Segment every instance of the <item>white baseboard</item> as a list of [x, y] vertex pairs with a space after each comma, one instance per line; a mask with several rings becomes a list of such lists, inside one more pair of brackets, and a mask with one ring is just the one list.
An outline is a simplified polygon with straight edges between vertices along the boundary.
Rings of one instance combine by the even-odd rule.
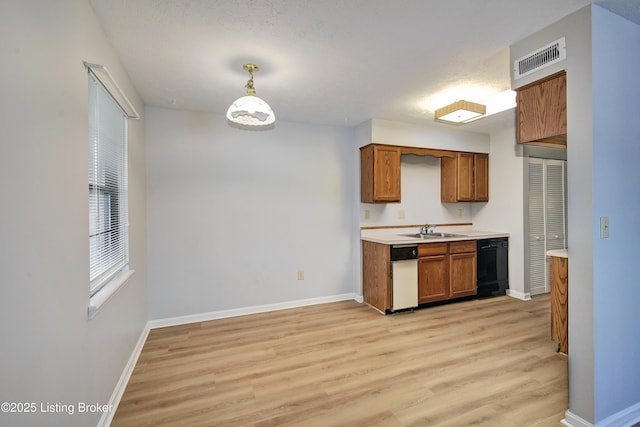
[[640, 402], [635, 404], [606, 418], [595, 424], [593, 424], [587, 421], [567, 410], [565, 414], [565, 418], [560, 422], [567, 427], [630, 427], [640, 422]]
[[98, 427], [106, 427], [110, 426], [118, 406], [123, 395], [138, 359], [148, 336], [150, 330], [149, 323], [147, 322], [122, 373], [110, 398], [108, 404], [112, 409], [109, 411], [105, 411], [99, 421]]
[[561, 424], [568, 427], [595, 427], [593, 424], [574, 414], [567, 410], [565, 413], [565, 419], [561, 420]]
[[596, 427], [629, 427], [634, 425], [640, 422], [640, 402], [637, 403], [618, 412], [608, 417], [601, 421], [596, 423]]
[[507, 295], [524, 301], [528, 301], [532, 299], [530, 293], [524, 293], [510, 289], [507, 289]]
[[241, 308], [174, 317], [149, 321], [149, 325], [150, 329], [181, 325], [185, 324], [212, 320], [247, 315], [300, 307], [319, 304], [349, 300], [355, 300], [362, 303], [362, 296], [352, 293], [348, 293], [322, 297], [292, 301], [256, 306], [245, 307]]

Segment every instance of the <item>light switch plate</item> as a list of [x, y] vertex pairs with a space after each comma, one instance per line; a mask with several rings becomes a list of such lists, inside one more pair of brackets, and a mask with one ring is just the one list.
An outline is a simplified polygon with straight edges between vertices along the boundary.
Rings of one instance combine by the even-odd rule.
[[609, 238], [609, 218], [607, 217], [600, 217], [600, 238], [603, 239]]
[[398, 213], [398, 219], [405, 219], [406, 217], [406, 212], [403, 210], [399, 210]]

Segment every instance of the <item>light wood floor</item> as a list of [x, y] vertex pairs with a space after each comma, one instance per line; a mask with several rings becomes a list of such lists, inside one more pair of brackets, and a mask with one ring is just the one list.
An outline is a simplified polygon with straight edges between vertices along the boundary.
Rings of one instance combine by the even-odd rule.
[[568, 406], [567, 358], [556, 352], [557, 345], [550, 338], [549, 297], [541, 296], [527, 303], [508, 297], [469, 301], [388, 316], [383, 316], [366, 305], [348, 301], [152, 330], [145, 345], [114, 418], [112, 426], [166, 425], [211, 426], [511, 426], [558, 426]]

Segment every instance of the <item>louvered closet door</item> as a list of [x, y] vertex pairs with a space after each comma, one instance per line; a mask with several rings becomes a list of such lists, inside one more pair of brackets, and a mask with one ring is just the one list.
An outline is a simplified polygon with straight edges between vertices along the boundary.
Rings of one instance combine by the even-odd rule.
[[527, 205], [528, 246], [527, 244], [528, 253], [526, 259], [526, 277], [528, 284], [528, 288], [531, 295], [543, 293], [546, 291], [546, 262], [545, 239], [545, 208], [544, 185], [544, 167], [543, 160], [530, 158], [528, 165], [528, 190]]
[[567, 214], [566, 205], [567, 201], [566, 186], [566, 162], [559, 160], [546, 160], [529, 158], [528, 162], [527, 175], [527, 227], [526, 278], [526, 284], [530, 294], [534, 295], [550, 291], [548, 258], [545, 253], [549, 250], [566, 248], [567, 234]]
[[545, 210], [546, 232], [546, 242], [547, 250], [562, 249], [566, 247], [565, 224], [565, 200], [564, 177], [565, 161], [559, 161], [547, 160], [545, 165], [546, 167], [546, 193]]
[[[566, 183], [565, 176], [566, 162], [557, 160], [545, 160], [545, 204], [546, 250], [562, 249], [566, 248]], [[545, 285], [546, 292], [550, 292], [550, 278], [548, 273]], [[550, 261], [547, 256], [546, 263], [546, 271], [549, 272], [549, 265]]]

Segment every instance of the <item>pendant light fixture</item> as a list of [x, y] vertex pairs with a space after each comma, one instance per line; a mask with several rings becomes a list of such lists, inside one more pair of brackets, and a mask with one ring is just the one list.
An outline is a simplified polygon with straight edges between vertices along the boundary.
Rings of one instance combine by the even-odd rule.
[[256, 96], [253, 79], [253, 73], [258, 71], [259, 67], [254, 64], [244, 64], [242, 68], [250, 74], [250, 78], [245, 86], [246, 90], [246, 95], [238, 99], [232, 103], [227, 112], [227, 117], [230, 122], [249, 128], [258, 128], [271, 127], [275, 121], [275, 116], [270, 106], [260, 98]]

